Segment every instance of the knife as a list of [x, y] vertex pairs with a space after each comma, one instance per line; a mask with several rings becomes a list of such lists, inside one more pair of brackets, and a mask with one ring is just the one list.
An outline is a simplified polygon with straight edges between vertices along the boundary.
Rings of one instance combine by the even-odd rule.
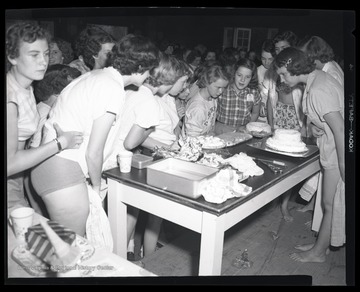
[[284, 162], [275, 160], [262, 159], [254, 157], [248, 156], [251, 158], [255, 160], [260, 160], [258, 161], [266, 162], [278, 165], [285, 167], [286, 167], [286, 164]]

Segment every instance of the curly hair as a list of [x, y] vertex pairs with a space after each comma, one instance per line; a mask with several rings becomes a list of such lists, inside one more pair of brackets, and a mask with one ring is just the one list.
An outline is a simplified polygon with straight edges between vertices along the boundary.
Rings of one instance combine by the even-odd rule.
[[248, 85], [249, 88], [253, 89], [257, 89], [258, 87], [257, 67], [258, 66], [251, 60], [247, 58], [240, 58], [235, 64], [235, 73], [236, 75], [236, 71], [241, 67], [244, 67], [251, 70], [252, 74], [251, 75], [251, 79]]
[[45, 74], [43, 79], [39, 81], [34, 81], [33, 85], [34, 89], [34, 94], [38, 102], [39, 101], [46, 101], [52, 95], [56, 95], [60, 93], [72, 80], [80, 76], [81, 72], [78, 69], [70, 67], [71, 66], [60, 64], [56, 64], [49, 66]]
[[95, 26], [89, 26], [83, 30], [82, 30], [76, 41], [74, 46], [77, 57], [82, 56], [85, 64], [91, 69], [93, 69], [95, 64], [95, 60], [94, 60], [93, 56], [97, 56], [100, 51], [103, 44], [110, 43], [117, 43], [113, 36], [108, 33], [99, 27]]
[[60, 51], [61, 51], [64, 58], [63, 63], [65, 64], [69, 64], [70, 62], [74, 60], [74, 53], [70, 43], [60, 38], [54, 37], [50, 42], [50, 44], [54, 43], [57, 44], [58, 47]]
[[178, 79], [186, 74], [186, 69], [183, 63], [175, 57], [164, 53], [160, 53], [160, 62], [158, 66], [150, 70], [150, 75], [145, 82], [155, 87], [162, 85], [173, 85]]
[[6, 33], [6, 71], [9, 71], [12, 66], [8, 59], [10, 58], [13, 59], [19, 57], [19, 49], [22, 42], [32, 43], [39, 39], [44, 40], [42, 39], [49, 41], [51, 37], [50, 33], [46, 30], [38, 25], [30, 22], [19, 22], [21, 23], [16, 23], [9, 28]]
[[272, 40], [268, 39], [267, 39], [263, 42], [261, 50], [262, 53], [263, 51], [271, 54], [272, 57], [275, 57], [276, 53], [275, 51], [274, 42]]
[[280, 33], [276, 35], [273, 39], [273, 43], [275, 44], [281, 41], [287, 41], [291, 47], [297, 46], [296, 45], [298, 41], [298, 38], [295, 33], [294, 33], [291, 31], [286, 31], [281, 33]]
[[119, 71], [123, 75], [130, 75], [134, 73], [142, 73], [155, 67], [159, 64], [159, 56], [160, 52], [159, 50], [152, 41], [145, 37], [140, 35], [128, 34], [122, 38], [119, 42], [115, 44], [108, 56], [108, 65], [113, 67]]
[[287, 71], [292, 75], [298, 76], [304, 74], [308, 74], [315, 70], [315, 63], [302, 51], [296, 48], [289, 47], [280, 52], [275, 58], [273, 62], [275, 69], [281, 68], [282, 67], [286, 67]]
[[204, 67], [203, 71], [200, 74], [197, 84], [199, 88], [204, 88], [212, 83], [217, 81], [218, 79], [222, 79], [228, 81], [230, 81], [232, 77], [229, 74], [225, 67], [221, 65], [218, 63], [214, 63], [208, 67]]
[[334, 60], [335, 55], [332, 48], [331, 47], [325, 40], [320, 37], [316, 36], [307, 36], [299, 42], [298, 47], [301, 50], [306, 53], [309, 58], [313, 61], [318, 60], [322, 63], [326, 63]]

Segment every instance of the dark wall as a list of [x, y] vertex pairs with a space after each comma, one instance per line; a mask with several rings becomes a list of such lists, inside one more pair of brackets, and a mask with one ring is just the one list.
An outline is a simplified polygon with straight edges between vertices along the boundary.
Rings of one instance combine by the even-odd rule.
[[[291, 30], [301, 38], [307, 35], [317, 35], [325, 39], [333, 48], [336, 54], [343, 56], [344, 52], [343, 44], [344, 32], [344, 11], [326, 10], [312, 10], [248, 9], [237, 8], [231, 9], [210, 8], [206, 9], [190, 9], [180, 8], [176, 9], [154, 8], [132, 8], [72, 8], [68, 9], [35, 9], [6, 11], [6, 19], [30, 19], [54, 21], [55, 25], [54, 34], [69, 40], [76, 37], [77, 33], [88, 23], [94, 23], [128, 27], [129, 32], [141, 32], [159, 43], [164, 39], [182, 44], [191, 48], [200, 42], [210, 48], [222, 49], [224, 27], [234, 27], [253, 28], [256, 33], [256, 28], [277, 28], [281, 31]], [[262, 40], [253, 39], [253, 43], [258, 47]], [[255, 33], [252, 38], [257, 37]]]

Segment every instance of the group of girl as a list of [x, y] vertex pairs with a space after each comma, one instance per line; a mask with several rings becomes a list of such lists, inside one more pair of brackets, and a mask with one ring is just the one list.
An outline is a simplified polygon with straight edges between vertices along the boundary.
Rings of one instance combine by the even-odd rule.
[[[64, 89], [57, 93], [41, 132], [41, 143], [28, 148], [27, 142], [39, 129], [39, 116], [33, 91], [33, 82], [42, 80], [47, 73], [49, 61], [49, 35], [39, 26], [29, 23], [18, 23], [8, 29], [6, 37], [6, 55], [8, 64], [7, 79], [7, 162], [8, 210], [27, 205], [24, 189], [25, 174], [30, 170], [31, 184], [44, 203], [50, 218], [72, 229], [81, 236], [86, 235], [86, 223], [89, 212], [88, 185], [100, 196], [102, 184], [101, 174], [103, 170], [117, 165], [116, 155], [121, 148], [136, 152], [141, 148], [152, 150], [156, 145], [176, 149], [180, 147], [178, 141], [184, 137], [213, 134], [241, 130], [248, 122], [259, 120], [259, 115], [268, 119], [272, 103], [263, 100], [262, 90], [259, 86], [257, 68], [254, 62], [242, 57], [234, 65], [232, 72], [217, 62], [202, 66], [198, 74], [184, 61], [160, 52], [153, 42], [142, 36], [129, 34], [117, 42], [110, 38], [100, 38], [96, 52], [91, 55], [84, 53], [80, 61], [90, 57], [92, 69], [85, 70], [82, 75], [64, 85]], [[315, 127], [323, 132], [318, 141], [324, 173], [324, 192], [325, 212], [318, 239], [314, 247], [301, 247], [305, 252], [292, 256], [298, 261], [323, 261], [325, 257], [324, 248], [329, 247], [332, 213], [332, 199], [337, 189], [342, 194], [344, 177], [343, 131], [343, 88], [330, 75], [315, 69], [314, 60], [299, 49], [288, 48], [274, 56], [273, 67], [282, 82], [293, 89], [299, 84], [307, 84], [302, 102], [302, 110]], [[144, 240], [144, 255], [154, 252], [159, 233], [161, 218], [154, 217], [149, 219], [149, 231]], [[129, 207], [128, 226], [128, 242], [133, 235], [138, 211]], [[269, 92], [272, 85], [264, 79], [261, 83]], [[271, 93], [265, 96], [272, 101]]]

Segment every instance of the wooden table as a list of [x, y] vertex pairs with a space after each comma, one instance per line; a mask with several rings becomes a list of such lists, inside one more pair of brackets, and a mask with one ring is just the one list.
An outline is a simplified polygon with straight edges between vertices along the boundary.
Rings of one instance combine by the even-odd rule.
[[[102, 174], [108, 181], [108, 214], [114, 241], [114, 252], [125, 259], [127, 254], [127, 239], [126, 224], [127, 204], [185, 227], [201, 234], [199, 275], [220, 275], [222, 262], [224, 238], [224, 232], [305, 179], [320, 170], [319, 153], [317, 152], [310, 156], [305, 158], [292, 157], [269, 152], [249, 147], [246, 142], [238, 145], [221, 150], [233, 154], [244, 152], [251, 156], [259, 158], [280, 160], [285, 162], [287, 166], [283, 174], [273, 174], [268, 167], [258, 164], [266, 172], [261, 176], [251, 177], [242, 182], [252, 187], [252, 193], [245, 197], [233, 198], [221, 204], [213, 204], [205, 201], [202, 196], [195, 200], [147, 185], [146, 181], [147, 169], [139, 170], [133, 167], [130, 173], [120, 173], [119, 168], [114, 168], [106, 171]], [[254, 137], [251, 142], [259, 140]]]
[[[126, 260], [119, 256], [104, 249], [95, 249], [93, 256], [82, 262], [78, 269], [82, 271], [80, 277], [151, 277], [156, 275]], [[12, 256], [12, 252], [18, 243], [14, 235], [14, 233], [10, 225], [8, 223], [8, 258], [7, 275], [10, 281], [14, 278], [52, 278], [60, 276], [50, 270], [41, 275], [34, 275], [34, 273], [29, 273], [27, 270], [34, 272], [38, 268], [35, 266], [24, 266], [17, 263]], [[48, 220], [35, 212], [33, 223], [35, 225], [40, 223], [41, 218]], [[88, 275], [83, 272], [89, 271]], [[68, 277], [73, 277], [73, 273], [72, 275], [68, 275]], [[63, 277], [67, 277], [66, 273]]]

